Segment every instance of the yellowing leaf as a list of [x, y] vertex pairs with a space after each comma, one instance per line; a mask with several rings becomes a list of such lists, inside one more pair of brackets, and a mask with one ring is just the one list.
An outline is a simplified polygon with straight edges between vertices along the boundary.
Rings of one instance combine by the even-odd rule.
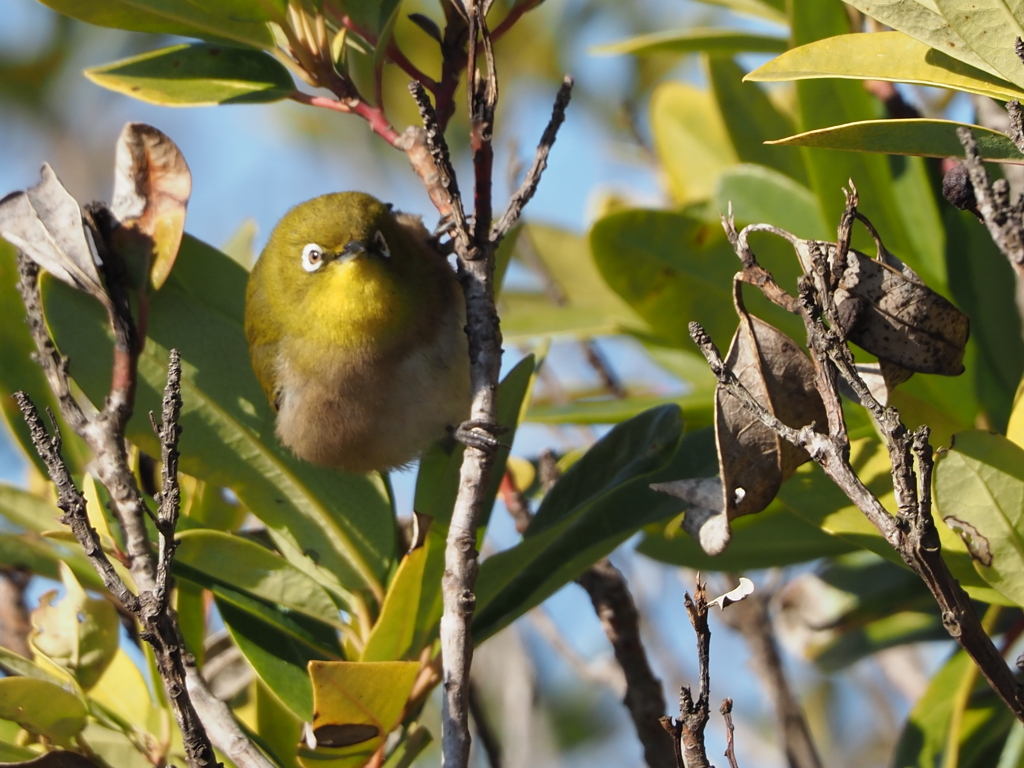
[[[841, 34], [789, 50], [750, 73], [745, 79], [761, 82], [772, 82], [824, 78], [867, 79], [912, 83], [953, 89], [986, 96], [1003, 101], [1024, 97], [1024, 87], [970, 66], [900, 32]], [[1013, 56], [1012, 39], [1008, 51]], [[1017, 67], [1021, 68], [1019, 60], [1015, 59]]]
[[712, 28], [681, 29], [642, 35], [618, 42], [594, 47], [590, 52], [596, 55], [618, 55], [623, 54], [646, 55], [657, 53], [682, 54], [697, 52], [728, 54], [751, 52], [778, 53], [786, 50], [788, 41], [779, 37], [760, 35], [737, 31]]
[[317, 744], [316, 749], [300, 748], [298, 762], [306, 768], [320, 768], [326, 760], [338, 768], [362, 766], [382, 747], [387, 736], [400, 722], [419, 669], [418, 662], [312, 662], [308, 666], [313, 685], [315, 714], [312, 725]]
[[1003, 76], [1019, 86], [1024, 87], [1024, 69], [1015, 51], [1015, 40], [1024, 36], [1024, 21], [1021, 17], [1020, 3], [1001, 0], [934, 0], [937, 9], [969, 47]]
[[147, 684], [139, 668], [127, 655], [123, 650], [119, 648], [112, 661], [96, 684], [89, 692], [89, 697], [141, 731], [146, 730], [153, 707]]

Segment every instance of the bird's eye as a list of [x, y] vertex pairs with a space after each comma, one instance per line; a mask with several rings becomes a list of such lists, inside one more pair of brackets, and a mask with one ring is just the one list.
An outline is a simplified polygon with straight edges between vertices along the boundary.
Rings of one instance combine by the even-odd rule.
[[323, 252], [321, 247], [313, 242], [304, 246], [302, 253], [302, 265], [305, 271], [309, 272], [313, 272], [319, 269], [323, 263]]
[[391, 255], [386, 242], [382, 234], [379, 230], [374, 233], [373, 241], [376, 252], [380, 255], [389, 258]]

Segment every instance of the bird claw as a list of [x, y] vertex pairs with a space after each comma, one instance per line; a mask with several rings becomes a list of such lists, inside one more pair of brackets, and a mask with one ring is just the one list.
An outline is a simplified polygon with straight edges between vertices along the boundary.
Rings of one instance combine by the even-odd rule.
[[493, 452], [500, 448], [510, 448], [510, 446], [501, 443], [496, 436], [507, 432], [508, 428], [482, 420], [467, 420], [454, 428], [453, 433], [456, 440], [465, 445], [489, 452]]

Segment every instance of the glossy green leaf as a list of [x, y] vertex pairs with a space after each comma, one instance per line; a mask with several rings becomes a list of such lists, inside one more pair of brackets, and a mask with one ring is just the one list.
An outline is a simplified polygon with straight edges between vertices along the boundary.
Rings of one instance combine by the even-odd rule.
[[261, 621], [256, 620], [253, 615], [223, 600], [217, 599], [216, 603], [225, 625], [233, 640], [261, 680], [295, 716], [305, 722], [313, 718], [313, 702], [312, 687], [307, 670], [308, 661], [322, 657], [313, 654], [308, 645], [299, 643], [293, 638]]
[[[394, 544], [394, 521], [384, 484], [377, 475], [355, 476], [301, 462], [279, 444], [274, 433], [274, 415], [250, 368], [242, 324], [246, 271], [227, 256], [186, 234], [175, 267], [163, 288], [151, 298], [148, 341], [139, 363], [139, 382], [135, 414], [128, 427], [128, 438], [153, 455], [160, 453], [147, 415], [149, 410], [158, 411], [166, 374], [167, 349], [179, 348], [183, 360], [181, 470], [217, 487], [230, 487], [242, 503], [266, 524], [276, 545], [287, 560], [343, 598], [352, 590], [366, 590], [382, 596], [380, 582], [388, 567]], [[110, 344], [100, 306], [83, 295], [49, 279], [43, 286], [47, 317], [62, 352], [70, 356], [75, 380], [95, 402], [101, 402], [109, 386]]]
[[7, 568], [19, 568], [27, 570], [36, 575], [59, 580], [59, 566], [63, 561], [69, 566], [84, 586], [93, 589], [103, 589], [102, 581], [84, 555], [70, 552], [63, 547], [49, 541], [30, 534], [14, 534], [0, 533], [0, 565]]
[[[0, 418], [5, 422], [23, 455], [29, 459], [40, 474], [46, 477], [46, 468], [32, 446], [27, 427], [12, 395], [16, 391], [25, 391], [42, 412], [47, 406], [56, 415], [63, 439], [62, 454], [71, 471], [77, 475], [90, 457], [83, 443], [64, 421], [42, 371], [31, 358], [36, 349], [25, 320], [24, 306], [16, 287], [18, 276], [16, 249], [0, 237]], [[0, 498], [0, 515], [4, 512]]]
[[1024, 88], [1024, 69], [1015, 52], [1015, 42], [1018, 37], [1024, 37], [1024, 14], [1018, 3], [1005, 0], [934, 0], [935, 6], [952, 28], [974, 52], [994, 68], [1003, 77], [1020, 87]]
[[280, 0], [216, 0], [200, 4], [182, 0], [45, 0], [44, 4], [61, 13], [95, 25], [135, 31], [195, 37], [219, 42], [228, 40], [260, 48], [271, 48], [275, 41], [266, 21], [283, 18], [285, 4]]
[[7, 677], [0, 680], [0, 719], [15, 721], [29, 732], [43, 736], [62, 746], [70, 746], [72, 738], [85, 727], [87, 712], [85, 706], [77, 697], [52, 683], [37, 679], [22, 677]]
[[32, 760], [38, 758], [38, 753], [23, 747], [4, 741], [0, 741], [0, 764], [7, 763], [20, 763]]
[[831, 149], [931, 157], [965, 157], [965, 152], [955, 132], [958, 127], [969, 127], [978, 141], [979, 151], [984, 159], [991, 162], [1024, 163], [1024, 156], [1005, 134], [987, 128], [947, 120], [916, 118], [896, 120], [869, 120], [833, 126], [785, 137], [769, 143], [782, 146], [801, 146]]
[[412, 647], [416, 627], [417, 613], [424, 584], [424, 569], [427, 563], [428, 549], [424, 545], [410, 552], [403, 558], [389, 587], [378, 618], [367, 640], [360, 661], [393, 661], [402, 660], [410, 653], [418, 653], [418, 649]]
[[[936, 233], [941, 230], [932, 189], [921, 167], [923, 160], [912, 158], [889, 158], [876, 155], [815, 149], [804, 151], [811, 187], [820, 200], [825, 220], [837, 226], [845, 204], [841, 190], [852, 178], [860, 194], [860, 211], [871, 220], [889, 250], [916, 270], [932, 288], [942, 293], [946, 290], [945, 268], [942, 248], [936, 249]], [[798, 129], [804, 132], [840, 123], [857, 122], [881, 117], [881, 105], [864, 90], [862, 83], [830, 79], [797, 81]], [[841, 35], [849, 31], [849, 19], [841, 2], [794, 3], [791, 8], [794, 43], [801, 45], [832, 35]], [[853, 243], [866, 252], [873, 252], [873, 243], [866, 233], [856, 228]], [[922, 230], [917, 222], [933, 219], [933, 227]]]
[[262, 546], [236, 535], [206, 530], [194, 530], [178, 533], [180, 544], [176, 552], [176, 561], [206, 575], [213, 580], [331, 625], [340, 626], [341, 622], [338, 609], [326, 590], [313, 579], [279, 556]]
[[341, 655], [336, 628], [311, 619], [301, 614], [284, 610], [244, 593], [216, 583], [201, 583], [202, 575], [185, 568], [183, 577], [210, 590], [218, 601], [232, 606], [237, 609], [244, 611], [276, 633], [284, 635], [308, 647], [311, 656], [317, 658], [337, 658]]
[[97, 85], [151, 103], [167, 106], [204, 106], [220, 104], [265, 103], [285, 99], [294, 89], [293, 77], [280, 62], [263, 52], [204, 43], [176, 45], [87, 70], [83, 73]]
[[792, 233], [798, 237], [806, 239], [828, 239], [835, 236], [823, 219], [817, 197], [808, 189], [791, 178], [764, 166], [741, 164], [728, 169], [720, 176], [714, 195], [715, 206], [719, 211], [727, 212], [730, 202], [737, 224], [756, 223], [768, 223]]
[[1024, 88], [964, 63], [899, 32], [841, 34], [806, 44], [790, 50], [748, 74], [746, 79], [761, 82], [773, 82], [825, 78], [868, 79], [908, 83], [953, 89], [989, 97], [1002, 101], [1024, 97]]
[[780, 110], [761, 87], [754, 83], [744, 81], [744, 70], [732, 59], [722, 56], [712, 56], [707, 59], [708, 79], [731, 141], [740, 161], [768, 167], [788, 176], [801, 184], [806, 184], [807, 176], [802, 155], [798, 149], [768, 146], [764, 143], [791, 134], [795, 131], [792, 118]]
[[651, 97], [650, 118], [655, 148], [662, 167], [668, 176], [671, 193], [679, 206], [709, 199], [719, 175], [728, 167], [738, 161], [715, 99], [708, 91], [680, 82], [666, 82], [656, 87]]
[[682, 54], [700, 52], [732, 54], [737, 53], [780, 53], [787, 49], [787, 41], [783, 38], [715, 28], [693, 28], [682, 30], [673, 30], [642, 35], [617, 42], [593, 47], [590, 52], [597, 55], [619, 55], [623, 54], [646, 55], [658, 53]]
[[313, 720], [313, 730], [320, 746], [311, 754], [307, 747], [300, 748], [299, 762], [306, 768], [311, 768], [322, 760], [331, 759], [335, 766], [363, 766], [371, 754], [378, 750], [387, 736], [399, 723], [419, 669], [418, 662], [311, 662], [309, 672], [313, 684], [315, 716]]
[[[690, 436], [678, 443], [682, 425], [678, 408], [664, 405], [616, 426], [567, 471], [546, 496], [520, 544], [486, 559], [482, 565], [476, 587], [477, 605], [473, 626], [474, 641], [480, 642], [559, 589], [612, 550], [642, 526], [671, 515], [675, 501], [648, 488], [668, 473], [682, 472], [696, 457]], [[623, 515], [623, 509], [635, 510], [631, 515]]]
[[46, 593], [40, 600], [39, 606], [31, 615], [33, 630], [29, 639], [32, 649], [74, 675], [75, 679], [86, 692], [100, 679], [118, 651], [120, 623], [116, 608], [105, 599], [89, 597], [67, 566], [62, 566], [60, 576], [65, 588], [64, 595], [56, 601], [57, 590]]
[[941, 454], [935, 468], [935, 502], [939, 516], [965, 540], [974, 560], [974, 566], [990, 585], [1018, 605], [1024, 605], [1024, 450], [1003, 436], [976, 430], [955, 435], [952, 449]]
[[939, 12], [935, 4], [916, 0], [843, 0], [868, 16], [895, 30], [913, 38], [944, 54], [998, 77], [998, 72], [974, 52]]

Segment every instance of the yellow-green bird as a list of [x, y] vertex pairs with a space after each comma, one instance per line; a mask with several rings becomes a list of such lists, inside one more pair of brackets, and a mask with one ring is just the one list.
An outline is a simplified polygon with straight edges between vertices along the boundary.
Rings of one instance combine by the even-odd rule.
[[418, 217], [398, 213], [368, 194], [349, 192], [321, 196], [292, 208], [276, 226], [248, 281], [244, 324], [254, 371], [277, 414], [276, 431], [279, 439], [303, 460], [352, 472], [383, 470], [404, 466], [468, 416], [470, 380], [462, 291], [447, 260], [430, 244], [429, 235]]

